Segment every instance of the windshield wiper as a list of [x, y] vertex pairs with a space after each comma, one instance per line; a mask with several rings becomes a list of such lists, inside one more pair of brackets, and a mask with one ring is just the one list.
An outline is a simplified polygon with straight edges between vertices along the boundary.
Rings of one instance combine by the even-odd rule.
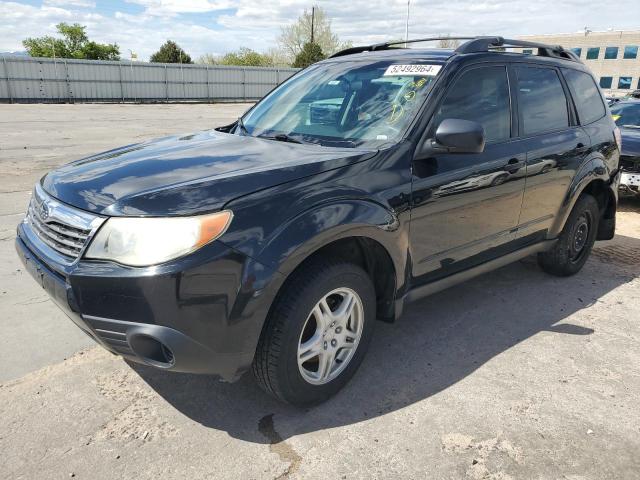
[[267, 135], [258, 135], [258, 138], [262, 138], [270, 140], [300, 144], [308, 143], [283, 133], [279, 133], [281, 134], [271, 135], [273, 136]]

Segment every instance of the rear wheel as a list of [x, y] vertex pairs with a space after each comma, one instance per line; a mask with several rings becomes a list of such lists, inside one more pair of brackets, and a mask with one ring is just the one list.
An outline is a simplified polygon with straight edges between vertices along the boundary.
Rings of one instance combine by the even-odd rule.
[[314, 262], [294, 273], [279, 295], [262, 332], [253, 365], [254, 375], [262, 388], [282, 401], [296, 405], [308, 405], [324, 401], [343, 387], [353, 375], [364, 357], [374, 329], [376, 300], [374, 287], [367, 273], [356, 265], [340, 262], [332, 263]]
[[581, 270], [591, 251], [597, 235], [599, 216], [599, 208], [597, 202], [592, 196], [586, 194], [581, 196], [574, 207], [554, 248], [538, 255], [538, 263], [544, 271], [557, 276], [570, 276]]

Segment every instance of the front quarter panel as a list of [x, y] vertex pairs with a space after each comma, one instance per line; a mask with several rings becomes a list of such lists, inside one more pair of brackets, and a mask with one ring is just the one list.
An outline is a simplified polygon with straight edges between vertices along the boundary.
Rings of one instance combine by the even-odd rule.
[[408, 149], [402, 144], [363, 162], [264, 190], [231, 202], [224, 207], [234, 211], [234, 219], [229, 230], [221, 239], [224, 243], [264, 264], [276, 269], [286, 276], [311, 254], [331, 242], [348, 237], [367, 237], [380, 243], [388, 252], [396, 269], [396, 285], [403, 285], [408, 248], [408, 233], [410, 186], [410, 175]]

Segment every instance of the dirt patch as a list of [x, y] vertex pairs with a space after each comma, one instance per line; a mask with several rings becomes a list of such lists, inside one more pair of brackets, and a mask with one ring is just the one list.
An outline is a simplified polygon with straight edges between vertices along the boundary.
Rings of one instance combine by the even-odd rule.
[[507, 480], [514, 477], [496, 467], [505, 463], [500, 460], [500, 457], [506, 457], [517, 464], [523, 463], [523, 453], [521, 448], [512, 444], [509, 440], [502, 438], [500, 434], [495, 437], [480, 441], [476, 441], [471, 436], [458, 433], [450, 433], [441, 437], [442, 447], [445, 452], [455, 454], [462, 454], [467, 453], [471, 458], [470, 464], [465, 473], [467, 478], [478, 479]]
[[178, 434], [178, 429], [163, 419], [162, 415], [158, 414], [156, 395], [149, 387], [144, 385], [132, 370], [119, 370], [109, 374], [96, 377], [95, 383], [99, 393], [111, 400], [125, 403], [127, 405], [116, 413], [96, 434], [96, 439], [102, 439], [106, 438], [128, 442], [135, 440], [147, 442], [159, 439], [173, 437]]

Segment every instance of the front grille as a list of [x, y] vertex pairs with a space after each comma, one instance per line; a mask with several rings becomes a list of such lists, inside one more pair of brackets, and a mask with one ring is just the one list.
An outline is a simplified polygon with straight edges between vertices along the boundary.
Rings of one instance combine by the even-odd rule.
[[59, 254], [71, 260], [77, 259], [83, 251], [92, 233], [102, 222], [104, 218], [74, 208], [62, 203], [51, 197], [37, 184], [27, 211], [25, 222], [30, 228], [31, 232], [45, 245]]
[[28, 212], [28, 218], [35, 232], [41, 240], [52, 248], [60, 253], [73, 258], [77, 258], [84, 247], [92, 230], [81, 229], [70, 226], [57, 221], [48, 221], [43, 218], [34, 205], [35, 203], [32, 198]]
[[640, 173], [640, 157], [624, 156], [620, 156], [620, 166], [623, 171], [627, 172]]

